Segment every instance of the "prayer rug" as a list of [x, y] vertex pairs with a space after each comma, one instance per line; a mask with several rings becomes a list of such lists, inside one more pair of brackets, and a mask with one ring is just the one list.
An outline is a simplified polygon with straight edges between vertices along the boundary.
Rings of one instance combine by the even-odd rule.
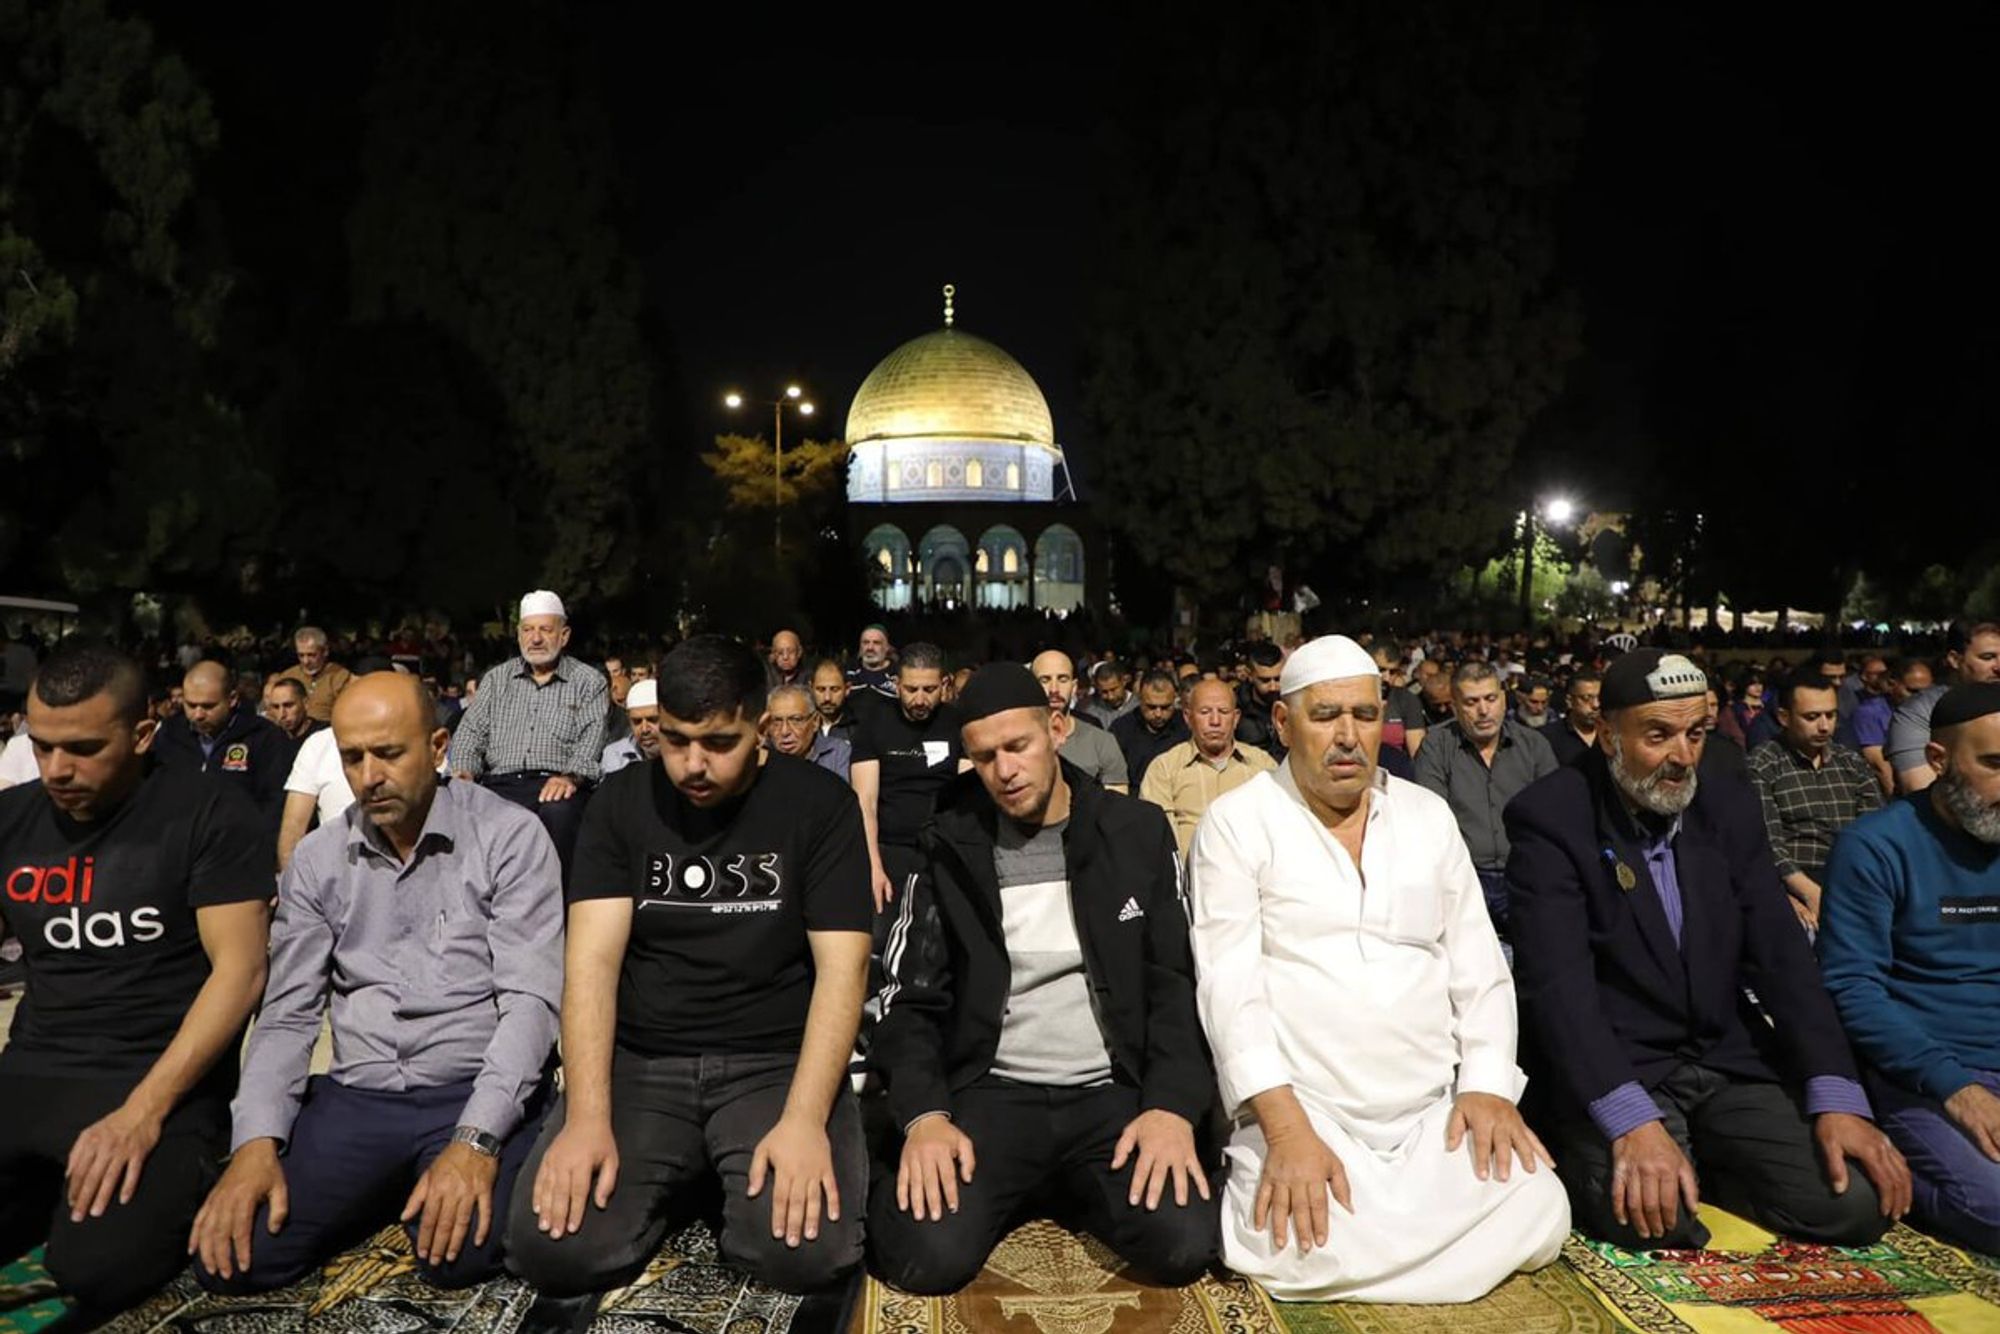
[[[251, 1297], [209, 1296], [186, 1272], [153, 1299], [101, 1326], [105, 1334], [322, 1334], [516, 1334], [534, 1301], [534, 1293], [517, 1280], [505, 1278], [455, 1293], [436, 1288], [419, 1278], [406, 1235], [392, 1226], [291, 1288]], [[591, 1328], [594, 1334], [838, 1334], [846, 1322], [853, 1293], [801, 1297], [766, 1289], [720, 1263], [711, 1228], [696, 1223], [671, 1236], [638, 1281], [604, 1299]], [[21, 1311], [0, 1311], [0, 1334], [35, 1334], [53, 1322], [21, 1323]], [[41, 1272], [17, 1266], [4, 1271], [5, 1279], [32, 1278]]]

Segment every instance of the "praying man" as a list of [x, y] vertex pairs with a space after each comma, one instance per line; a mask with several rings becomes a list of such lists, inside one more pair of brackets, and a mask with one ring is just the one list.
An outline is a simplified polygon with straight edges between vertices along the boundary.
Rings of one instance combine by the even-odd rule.
[[1344, 636], [1325, 636], [1297, 650], [1285, 665], [1272, 718], [1288, 751], [1284, 764], [1214, 801], [1192, 841], [1188, 866], [1199, 1004], [1231, 1123], [1222, 1224], [1224, 1261], [1281, 1300], [1440, 1303], [1474, 1301], [1511, 1274], [1553, 1262], [1570, 1228], [1569, 1204], [1546, 1151], [1515, 1108], [1526, 1081], [1517, 1066], [1514, 987], [1452, 811], [1440, 797], [1376, 768], [1385, 709], [1378, 667], [1365, 649]]

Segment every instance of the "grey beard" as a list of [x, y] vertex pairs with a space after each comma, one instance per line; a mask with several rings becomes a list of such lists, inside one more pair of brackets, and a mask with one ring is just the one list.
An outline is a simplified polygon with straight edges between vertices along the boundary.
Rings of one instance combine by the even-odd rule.
[[1981, 801], [1961, 775], [1953, 771], [1948, 771], [1936, 781], [1946, 805], [1960, 826], [1975, 839], [1988, 845], [2000, 845], [2000, 808]]
[[1669, 817], [1681, 814], [1691, 805], [1697, 793], [1699, 783], [1697, 771], [1690, 768], [1684, 789], [1677, 795], [1665, 793], [1659, 787], [1661, 768], [1642, 778], [1634, 776], [1624, 763], [1621, 742], [1613, 735], [1609, 763], [1615, 783], [1626, 796], [1642, 808], [1657, 815]]

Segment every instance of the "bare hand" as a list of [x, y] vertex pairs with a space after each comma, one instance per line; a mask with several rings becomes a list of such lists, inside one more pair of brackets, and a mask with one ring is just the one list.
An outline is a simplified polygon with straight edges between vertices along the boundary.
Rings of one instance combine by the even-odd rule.
[[1912, 1183], [1906, 1160], [1878, 1127], [1863, 1117], [1842, 1113], [1824, 1113], [1815, 1117], [1814, 1136], [1821, 1150], [1831, 1187], [1836, 1195], [1844, 1194], [1848, 1185], [1846, 1158], [1855, 1158], [1878, 1193], [1882, 1215], [1896, 1221], [1904, 1217], [1912, 1204]]
[[873, 867], [871, 881], [875, 908], [878, 913], [885, 911], [889, 903], [893, 902], [895, 896], [894, 885], [882, 867]]
[[947, 1210], [955, 1214], [959, 1208], [958, 1184], [972, 1182], [976, 1160], [972, 1141], [946, 1116], [940, 1114], [923, 1117], [911, 1126], [905, 1138], [897, 1178], [897, 1205], [918, 1220], [942, 1221]]
[[1978, 1083], [1971, 1083], [1952, 1094], [1943, 1104], [1945, 1111], [1989, 1160], [2000, 1162], [2000, 1098]]
[[1822, 887], [1802, 874], [1796, 878], [1800, 883], [1788, 884], [1787, 888], [1793, 910], [1803, 925], [1817, 932], [1822, 898]]
[[553, 774], [546, 780], [537, 800], [544, 803], [568, 800], [575, 795], [577, 788], [575, 781], [565, 774]]
[[1266, 1131], [1267, 1152], [1254, 1204], [1253, 1227], [1260, 1232], [1269, 1227], [1275, 1247], [1281, 1252], [1287, 1244], [1288, 1230], [1296, 1237], [1301, 1256], [1327, 1244], [1329, 1221], [1328, 1193], [1351, 1214], [1353, 1209], [1349, 1184], [1341, 1160], [1306, 1123], [1273, 1133]]
[[405, 1223], [421, 1216], [415, 1246], [417, 1256], [434, 1266], [456, 1262], [476, 1214], [477, 1225], [472, 1244], [483, 1247], [489, 1234], [492, 1220], [492, 1189], [498, 1173], [498, 1160], [460, 1143], [450, 1143], [437, 1157], [414, 1186], [399, 1219]]
[[223, 1279], [233, 1278], [238, 1270], [247, 1272], [252, 1262], [253, 1222], [259, 1205], [268, 1205], [267, 1232], [277, 1236], [289, 1214], [288, 1190], [274, 1139], [259, 1139], [246, 1144], [238, 1151], [196, 1215], [189, 1237], [188, 1254], [198, 1255], [204, 1268]]
[[146, 1160], [161, 1137], [161, 1120], [147, 1112], [135, 1109], [129, 1102], [83, 1130], [73, 1143], [66, 1165], [67, 1198], [73, 1223], [103, 1215], [115, 1196], [120, 1205], [132, 1200]]
[[1554, 1167], [1552, 1157], [1532, 1130], [1526, 1125], [1514, 1103], [1498, 1095], [1469, 1092], [1457, 1097], [1447, 1131], [1447, 1150], [1454, 1153], [1470, 1131], [1472, 1160], [1476, 1177], [1484, 1182], [1492, 1172], [1501, 1182], [1509, 1181], [1512, 1157], [1518, 1157], [1526, 1171], [1532, 1174], [1537, 1170], [1537, 1160]]
[[1661, 1121], [1653, 1120], [1612, 1141], [1613, 1172], [1610, 1191], [1616, 1221], [1633, 1227], [1644, 1240], [1663, 1237], [1677, 1225], [1682, 1202], [1691, 1217], [1699, 1207], [1699, 1188], [1694, 1168]]
[[840, 1218], [840, 1201], [830, 1142], [824, 1125], [787, 1115], [759, 1142], [754, 1151], [748, 1181], [748, 1196], [753, 1199], [762, 1194], [768, 1173], [772, 1186], [772, 1237], [782, 1237], [790, 1248], [818, 1238], [823, 1197], [826, 1217], [833, 1222]]
[[1191, 1124], [1180, 1115], [1157, 1108], [1143, 1112], [1126, 1126], [1115, 1147], [1110, 1167], [1113, 1172], [1120, 1171], [1136, 1151], [1136, 1162], [1127, 1203], [1137, 1207], [1143, 1197], [1146, 1210], [1156, 1210], [1169, 1179], [1173, 1181], [1175, 1204], [1184, 1207], [1189, 1203], [1188, 1185], [1190, 1178], [1203, 1201], [1211, 1198], [1207, 1178], [1197, 1153]]
[[531, 1200], [539, 1229], [553, 1241], [579, 1230], [587, 1197], [600, 1209], [607, 1207], [617, 1179], [619, 1160], [615, 1139], [608, 1120], [595, 1124], [574, 1119], [567, 1121], [543, 1157], [534, 1180]]

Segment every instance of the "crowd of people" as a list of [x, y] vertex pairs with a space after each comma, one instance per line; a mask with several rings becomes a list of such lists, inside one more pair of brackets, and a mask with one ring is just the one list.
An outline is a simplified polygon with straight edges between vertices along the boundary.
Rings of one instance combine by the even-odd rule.
[[724, 1257], [782, 1290], [815, 1291], [862, 1267], [919, 1294], [962, 1288], [1025, 1208], [1049, 1209], [1165, 1285], [1225, 1264], [1282, 1300], [1461, 1302], [1555, 1258], [1571, 1229], [1630, 1248], [1703, 1246], [1703, 1199], [1800, 1240], [1865, 1246], [1904, 1215], [1959, 1244], [2000, 1253], [2000, 1043], [1988, 1018], [2000, 984], [2000, 624], [1956, 631], [1935, 661], [1829, 650], [1757, 664], [1625, 637], [1254, 638], [1216, 654], [1043, 651], [965, 660], [870, 625], [848, 655], [815, 657], [789, 628], [756, 647], [719, 635], [579, 657], [559, 595], [523, 597], [511, 650], [477, 673], [455, 650], [340, 660], [324, 629], [300, 627], [287, 662], [129, 651], [75, 637], [39, 657], [0, 762], [1, 916], [26, 987], [0, 1061], [0, 1104], [38, 1109], [0, 1130], [0, 1257], [45, 1244], [48, 1269], [90, 1317], [133, 1305], [192, 1261], [201, 1284], [232, 1293], [281, 1287], [398, 1219], [429, 1282], [459, 1287], [511, 1270], [539, 1291], [538, 1319], [570, 1325], [645, 1266], [674, 1220], [710, 1209]]

